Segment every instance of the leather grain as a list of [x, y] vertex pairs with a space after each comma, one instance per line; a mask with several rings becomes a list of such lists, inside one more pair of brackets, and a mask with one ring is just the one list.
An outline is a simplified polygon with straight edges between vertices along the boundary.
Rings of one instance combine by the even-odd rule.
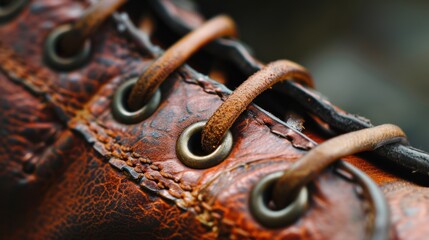
[[[198, 170], [188, 168], [177, 159], [175, 147], [176, 139], [185, 128], [195, 122], [207, 120], [230, 93], [225, 87], [185, 66], [171, 75], [161, 87], [162, 97], [160, 106], [152, 116], [140, 123], [131, 125], [121, 124], [113, 118], [110, 107], [112, 96], [121, 83], [141, 73], [153, 60], [149, 55], [140, 55], [134, 42], [121, 36], [115, 21], [107, 22], [93, 38], [93, 56], [89, 63], [80, 69], [69, 73], [54, 72], [42, 60], [43, 42], [49, 32], [57, 26], [78, 18], [89, 4], [82, 1], [33, 0], [15, 20], [0, 27], [0, 120], [2, 145], [0, 149], [0, 191], [3, 197], [0, 207], [2, 215], [0, 225], [1, 239], [113, 239], [133, 238], [152, 239], [210, 239], [214, 238], [293, 239], [303, 238], [322, 239], [362, 239], [366, 236], [367, 226], [371, 221], [368, 200], [359, 195], [359, 186], [338, 174], [331, 168], [326, 169], [310, 187], [311, 194], [310, 207], [302, 218], [291, 226], [280, 229], [266, 229], [252, 218], [248, 205], [249, 193], [256, 182], [268, 173], [285, 169], [315, 145], [310, 139], [253, 104], [242, 114], [232, 128], [234, 147], [228, 158], [220, 164], [209, 169]], [[407, 229], [408, 224], [425, 222], [429, 214], [407, 215], [411, 208], [429, 193], [425, 188], [420, 188], [417, 197], [410, 197], [406, 194], [413, 185], [404, 188], [385, 188], [392, 208], [395, 229], [402, 238], [417, 225]], [[24, 173], [23, 166], [31, 162], [35, 168]], [[421, 231], [411, 236], [418, 238], [425, 234]], [[428, 205], [419, 203], [422, 209], [427, 209]], [[401, 206], [402, 199], [410, 206]]]
[[[280, 93], [283, 97], [288, 96], [287, 100], [299, 103], [300, 109], [315, 115], [322, 120], [334, 130], [343, 133], [354, 131], [374, 126], [367, 118], [354, 114], [348, 113], [334, 105], [319, 93], [294, 82], [286, 82], [283, 84], [274, 86], [275, 93]], [[177, 2], [166, 0], [148, 0], [157, 14], [162, 18], [165, 24], [169, 26], [172, 31], [178, 34], [184, 34], [201, 25], [204, 19], [198, 12], [195, 7], [185, 6], [181, 7]], [[236, 65], [237, 70], [249, 76], [260, 70], [263, 66], [260, 61], [254, 58], [251, 53], [244, 44], [234, 39], [225, 39], [221, 38], [214, 41], [204, 49], [213, 55], [230, 61]], [[408, 145], [398, 144], [385, 145], [373, 152], [397, 165], [402, 167], [405, 172], [412, 173], [418, 172], [427, 176], [429, 172], [429, 153]], [[272, 107], [275, 103], [271, 102], [268, 106]]]

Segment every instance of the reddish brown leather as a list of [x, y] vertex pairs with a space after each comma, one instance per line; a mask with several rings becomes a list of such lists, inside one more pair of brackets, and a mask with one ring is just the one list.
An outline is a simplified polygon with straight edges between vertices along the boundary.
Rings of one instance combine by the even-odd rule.
[[271, 88], [275, 84], [285, 80], [293, 80], [302, 82], [311, 87], [313, 87], [313, 80], [305, 68], [295, 63], [285, 60], [278, 60], [267, 65], [263, 69], [251, 76], [238, 87], [234, 91], [210, 117], [203, 129], [201, 133], [201, 142], [203, 150], [210, 152], [215, 150], [221, 143], [221, 141], [231, 127], [236, 121], [239, 116], [246, 110], [248, 105], [253, 102], [254, 99], [265, 91]]
[[[421, 186], [411, 181], [408, 181], [401, 177], [401, 173], [394, 169], [389, 169], [389, 163], [385, 162], [381, 159], [376, 159], [368, 157], [366, 159], [356, 156], [351, 156], [344, 159], [363, 171], [375, 181], [381, 188], [384, 193], [390, 208], [391, 221], [393, 228], [395, 239], [426, 239], [429, 233], [429, 229], [424, 227], [429, 221], [429, 201], [429, 188], [426, 186]], [[321, 135], [316, 135], [314, 131], [307, 129], [304, 133], [317, 142], [325, 141]]]
[[[252, 104], [233, 126], [234, 146], [232, 152], [224, 162], [210, 169], [198, 170], [187, 168], [176, 158], [175, 143], [180, 133], [192, 123], [208, 119], [229, 92], [226, 88], [186, 67], [173, 74], [162, 87], [162, 101], [156, 112], [140, 124], [126, 125], [119, 123], [112, 117], [110, 106], [113, 93], [120, 83], [141, 72], [153, 60], [139, 54], [133, 42], [122, 37], [113, 22], [106, 23], [94, 39], [94, 54], [89, 64], [78, 70], [68, 73], [56, 73], [42, 63], [43, 41], [51, 30], [61, 24], [79, 17], [87, 4], [70, 0], [33, 0], [18, 18], [0, 28], [0, 73], [1, 129], [2, 145], [0, 149], [1, 178], [0, 189], [2, 194], [0, 230], [4, 239], [121, 239], [126, 237], [148, 239], [174, 238], [195, 239], [227, 238], [282, 239], [312, 238], [317, 239], [363, 239], [366, 233], [368, 200], [355, 194], [358, 186], [328, 169], [310, 186], [311, 196], [310, 207], [303, 217], [292, 226], [279, 229], [267, 229], [254, 220], [249, 211], [248, 200], [250, 191], [256, 182], [268, 173], [284, 169], [315, 145], [307, 138]], [[409, 224], [426, 222], [428, 214], [410, 215], [411, 207], [401, 205], [401, 200], [427, 210], [427, 204], [416, 205], [428, 192], [420, 187], [418, 195], [407, 195], [412, 186], [400, 188], [392, 182], [385, 189], [392, 208], [395, 230], [401, 238], [417, 227]], [[33, 158], [34, 172], [23, 173], [23, 165]], [[425, 230], [407, 236], [421, 237]]]

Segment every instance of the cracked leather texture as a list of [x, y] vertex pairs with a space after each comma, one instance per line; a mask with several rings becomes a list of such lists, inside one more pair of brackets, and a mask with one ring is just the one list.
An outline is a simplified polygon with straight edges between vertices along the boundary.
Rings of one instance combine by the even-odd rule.
[[[266, 174], [285, 169], [315, 144], [309, 139], [252, 104], [231, 129], [234, 139], [233, 151], [223, 163], [209, 169], [197, 170], [186, 167], [178, 160], [175, 152], [176, 140], [183, 130], [192, 123], [207, 120], [229, 93], [225, 87], [185, 66], [170, 76], [162, 86], [162, 101], [156, 112], [141, 123], [130, 125], [121, 124], [113, 118], [110, 107], [113, 94], [119, 85], [131, 77], [138, 75], [153, 60], [138, 52], [133, 42], [122, 37], [113, 21], [108, 21], [93, 38], [94, 48], [90, 62], [80, 69], [67, 73], [58, 73], [43, 64], [42, 55], [44, 40], [51, 30], [80, 16], [88, 4], [81, 1], [33, 0], [16, 19], [0, 27], [0, 103], [0, 125], [2, 141], [0, 148], [0, 189], [2, 196], [0, 210], [2, 217], [0, 223], [1, 239], [116, 239], [131, 238], [154, 239], [209, 239], [214, 238], [297, 239], [301, 238], [322, 239], [364, 239], [368, 222], [367, 200], [356, 194], [357, 185], [338, 175], [329, 167], [310, 187], [311, 194], [310, 207], [301, 219], [291, 226], [279, 229], [267, 229], [254, 220], [248, 208], [249, 193], [254, 185]], [[427, 222], [427, 211], [410, 220], [410, 213], [414, 213], [410, 206], [427, 197], [428, 191], [422, 187], [416, 194], [410, 183], [397, 183], [396, 176], [392, 176], [383, 183], [387, 198], [392, 205], [392, 218], [395, 224], [393, 236], [405, 236], [414, 228], [407, 225]], [[422, 231], [409, 236], [420, 238]], [[427, 204], [420, 204], [421, 209], [427, 209]], [[375, 167], [368, 164], [370, 171]]]

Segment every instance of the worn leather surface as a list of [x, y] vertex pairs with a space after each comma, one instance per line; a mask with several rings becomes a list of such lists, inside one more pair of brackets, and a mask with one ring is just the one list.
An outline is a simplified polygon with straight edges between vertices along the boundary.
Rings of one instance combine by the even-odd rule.
[[[359, 186], [342, 177], [329, 168], [310, 186], [311, 196], [310, 207], [302, 218], [291, 226], [280, 229], [266, 229], [252, 218], [248, 205], [249, 193], [256, 182], [268, 173], [285, 169], [315, 144], [310, 139], [253, 105], [238, 119], [232, 130], [234, 141], [233, 151], [223, 163], [209, 169], [197, 170], [186, 167], [177, 159], [175, 151], [176, 140], [182, 131], [192, 123], [208, 119], [229, 93], [226, 88], [185, 66], [171, 76], [162, 87], [162, 100], [157, 112], [139, 124], [125, 125], [118, 122], [112, 117], [110, 106], [112, 96], [119, 84], [140, 73], [153, 59], [139, 53], [132, 41], [122, 37], [113, 21], [106, 23], [92, 39], [95, 47], [91, 61], [81, 69], [67, 73], [57, 73], [42, 63], [43, 42], [49, 32], [57, 26], [79, 17], [88, 4], [80, 1], [33, 0], [15, 20], [0, 27], [0, 120], [2, 143], [0, 149], [0, 190], [2, 194], [0, 209], [0, 232], [3, 239], [99, 239], [138, 238], [147, 239], [166, 238], [203, 239], [216, 238], [294, 239], [301, 238], [324, 239], [364, 239], [369, 221], [368, 200], [357, 194]], [[418, 225], [428, 221], [427, 205], [420, 200], [427, 198], [428, 190], [404, 182], [398, 183], [397, 176], [389, 175], [391, 180], [382, 183], [391, 207], [395, 227], [392, 236], [422, 238], [426, 230], [414, 231]], [[369, 165], [369, 174], [375, 168]]]
[[[298, 103], [301, 111], [309, 112], [325, 122], [331, 129], [340, 133], [345, 133], [375, 126], [367, 118], [354, 114], [349, 113], [341, 109], [334, 105], [318, 92], [294, 82], [289, 81], [282, 84], [278, 84], [273, 87], [274, 91], [273, 93], [282, 95], [282, 101], [287, 95], [286, 101], [292, 101]], [[165, 0], [160, 1], [156, 0], [148, 0], [151, 4], [154, 10], [170, 29], [175, 32], [180, 34], [184, 34], [201, 25], [204, 19], [198, 12], [195, 4], [184, 4], [180, 2]], [[243, 72], [248, 77], [260, 70], [263, 66], [258, 60], [253, 57], [251, 51], [241, 42], [234, 39], [219, 38], [215, 40], [203, 49], [224, 60], [232, 63], [237, 67], [233, 71]], [[409, 145], [399, 144], [388, 144], [377, 149], [373, 152], [394, 164], [402, 167], [404, 172], [413, 173], [417, 172], [426, 175], [429, 173], [429, 153], [413, 147]], [[274, 104], [279, 101], [274, 97], [275, 101], [269, 101], [268, 107], [272, 109]], [[280, 106], [280, 111], [288, 110]], [[279, 111], [278, 107], [275, 111]]]
[[[429, 214], [428, 210], [429, 206], [429, 189], [425, 178], [422, 180], [415, 176], [405, 175], [400, 169], [392, 168], [392, 164], [384, 159], [366, 155], [360, 156], [350, 156], [344, 159], [348, 162], [356, 166], [363, 171], [375, 181], [379, 185], [383, 192], [389, 205], [391, 218], [392, 227], [394, 232], [393, 239], [425, 239], [429, 233], [429, 229], [424, 227], [429, 221]], [[308, 129], [303, 132], [317, 142], [323, 142], [324, 138], [319, 135], [315, 132]]]
[[[428, 192], [427, 185], [428, 153], [408, 145], [392, 144], [380, 148], [375, 151], [382, 158], [365, 155], [365, 160], [360, 157], [350, 156], [347, 160], [360, 168], [379, 184], [385, 193], [392, 209], [392, 222], [397, 229], [400, 239], [425, 239], [429, 231], [421, 227], [428, 219], [427, 209], [429, 205], [420, 199], [426, 199]], [[301, 108], [315, 115], [333, 130], [341, 132], [348, 132], [373, 126], [369, 120], [357, 115], [348, 113], [334, 105], [319, 93], [292, 82], [286, 82], [281, 86], [274, 86], [275, 90], [291, 98], [284, 98], [284, 101], [294, 100], [299, 103]], [[162, 19], [170, 26], [171, 30], [182, 34], [187, 32], [199, 25], [204, 21], [195, 8], [180, 8], [180, 6], [169, 1], [163, 1], [149, 0]], [[216, 56], [222, 56], [235, 63], [238, 69], [250, 75], [259, 70], [261, 65], [240, 42], [233, 39], [217, 39], [205, 49]], [[327, 135], [318, 128], [309, 128], [308, 123], [303, 132], [312, 139], [318, 142], [323, 142]]]

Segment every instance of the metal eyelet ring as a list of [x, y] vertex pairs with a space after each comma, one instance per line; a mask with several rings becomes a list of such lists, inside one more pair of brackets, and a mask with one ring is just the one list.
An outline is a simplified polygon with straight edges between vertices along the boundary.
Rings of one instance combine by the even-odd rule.
[[73, 56], [69, 57], [64, 57], [59, 54], [57, 48], [58, 44], [58, 40], [67, 33], [72, 30], [72, 26], [69, 24], [57, 27], [53, 32], [52, 31], [46, 40], [45, 45], [44, 52], [44, 56], [45, 62], [53, 68], [57, 70], [63, 71], [67, 71], [75, 69], [83, 65], [88, 59], [90, 55], [91, 49], [91, 41], [87, 40], [84, 45], [80, 52], [79, 52]]
[[271, 228], [277, 228], [286, 226], [291, 224], [297, 220], [303, 213], [307, 207], [308, 203], [308, 190], [304, 187], [300, 192], [295, 200], [285, 208], [278, 210], [273, 210], [267, 206], [268, 203], [267, 196], [269, 196], [274, 186], [274, 184], [283, 174], [282, 170], [268, 175], [261, 179], [256, 185], [251, 192], [249, 201], [252, 214], [259, 222], [266, 227]]
[[15, 17], [24, 7], [28, 2], [28, 0], [12, 0], [2, 6], [0, 4], [0, 23], [3, 23], [8, 21]]
[[176, 152], [179, 159], [187, 166], [192, 168], [201, 169], [209, 168], [218, 164], [224, 160], [229, 154], [232, 148], [233, 142], [232, 133], [228, 131], [219, 147], [211, 153], [207, 155], [202, 151], [201, 147], [201, 132], [207, 121], [198, 122], [191, 125], [187, 128], [183, 132], [178, 139], [176, 145]]
[[127, 110], [126, 103], [127, 99], [133, 87], [137, 82], [138, 78], [132, 78], [123, 83], [117, 90], [113, 98], [112, 105], [112, 111], [113, 115], [119, 122], [127, 124], [132, 124], [140, 122], [149, 117], [158, 107], [160, 103], [161, 99], [161, 93], [159, 89], [155, 93], [148, 103], [138, 110], [134, 111]]

